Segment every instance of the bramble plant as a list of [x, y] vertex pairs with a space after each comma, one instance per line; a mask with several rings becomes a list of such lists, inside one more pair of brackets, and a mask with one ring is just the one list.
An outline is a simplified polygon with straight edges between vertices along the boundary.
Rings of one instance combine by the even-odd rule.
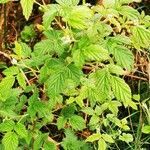
[[[147, 103], [148, 99], [144, 102], [140, 101], [140, 93], [132, 92], [124, 77], [135, 71], [135, 58], [137, 53], [145, 53], [149, 54], [150, 46], [150, 17], [143, 12], [140, 13], [129, 4], [133, 2], [141, 2], [138, 0], [104, 0], [102, 5], [91, 6], [83, 1], [83, 4], [79, 5], [79, 0], [56, 0], [56, 4], [42, 4], [34, 0], [20, 0], [24, 15], [27, 21], [32, 13], [33, 5], [39, 5], [39, 10], [43, 15], [43, 20], [42, 24], [36, 24], [36, 29], [43, 33], [43, 38], [33, 46], [30, 47], [30, 41], [36, 37], [36, 32], [33, 25], [26, 26], [21, 33], [20, 39], [15, 41], [13, 51], [9, 56], [12, 65], [3, 67], [3, 78], [0, 83], [0, 111], [1, 121], [0, 125], [1, 139], [0, 150], [6, 150], [29, 149], [37, 150], [41, 149], [46, 150], [55, 150], [61, 148], [65, 150], [82, 150], [129, 149], [142, 149], [144, 144], [139, 140], [148, 141], [149, 139], [147, 135], [150, 134], [150, 112]], [[133, 128], [131, 117], [140, 112], [142, 106], [146, 116], [142, 124]], [[124, 114], [125, 110], [132, 111], [132, 114]], [[0, 0], [0, 3], [6, 3], [10, 0]]]

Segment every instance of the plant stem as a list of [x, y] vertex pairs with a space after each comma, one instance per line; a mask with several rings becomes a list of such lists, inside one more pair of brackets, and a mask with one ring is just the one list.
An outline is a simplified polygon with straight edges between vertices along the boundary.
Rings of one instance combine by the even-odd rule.
[[87, 4], [86, 3], [86, 0], [82, 0], [83, 5]]

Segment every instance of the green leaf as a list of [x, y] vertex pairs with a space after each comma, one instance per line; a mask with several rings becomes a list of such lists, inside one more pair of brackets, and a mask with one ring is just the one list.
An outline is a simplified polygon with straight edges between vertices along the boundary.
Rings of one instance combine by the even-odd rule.
[[11, 89], [15, 81], [15, 78], [13, 76], [10, 76], [3, 78], [1, 82], [0, 83], [0, 92], [3, 91], [7, 91], [7, 90]]
[[43, 24], [46, 30], [47, 29], [48, 29], [49, 26], [50, 28], [51, 22], [55, 19], [55, 15], [56, 16], [59, 9], [60, 9], [59, 6], [55, 4], [50, 4], [52, 5], [48, 6], [48, 9], [44, 12], [43, 19]]
[[32, 12], [34, 1], [35, 0], [22, 0], [20, 1], [23, 11], [23, 15], [25, 16], [26, 20], [28, 20]]
[[114, 143], [114, 141], [112, 137], [110, 135], [106, 134], [102, 134], [102, 138], [107, 142], [110, 143]]
[[134, 94], [133, 97], [133, 99], [139, 102], [140, 100], [140, 94]]
[[12, 132], [9, 132], [5, 134], [2, 140], [2, 142], [5, 148], [5, 150], [16, 150], [18, 146], [18, 135], [17, 137], [16, 133]]
[[142, 127], [142, 132], [146, 134], [150, 134], [150, 125], [146, 125]]
[[[83, 149], [84, 144], [85, 146], [85, 142], [78, 140], [76, 136], [74, 133], [72, 133], [74, 132], [69, 129], [68, 128], [65, 132], [66, 137], [65, 137], [61, 143], [61, 147], [62, 146], [64, 150], [80, 150], [82, 149], [85, 150]], [[84, 149], [86, 150], [90, 150], [88, 149]]]
[[63, 117], [67, 119], [73, 116], [75, 112], [76, 108], [74, 104], [70, 104], [72, 105], [67, 106], [62, 109], [61, 114]]
[[115, 76], [111, 76], [111, 84], [114, 95], [116, 96], [117, 100], [122, 101], [125, 105], [127, 102], [127, 101], [131, 100], [131, 91], [130, 87], [126, 84], [124, 80], [120, 78]]
[[72, 64], [68, 65], [68, 67], [66, 69], [66, 76], [70, 79], [77, 83], [81, 82], [80, 81], [80, 79], [83, 74], [81, 70], [74, 65]]
[[143, 26], [135, 26], [134, 28], [133, 26], [132, 33], [132, 38], [131, 36], [134, 46], [138, 49], [140, 49], [140, 47], [144, 48], [148, 48], [150, 45], [149, 38], [150, 40], [150, 30], [147, 29]]
[[137, 2], [137, 3], [142, 1], [140, 0], [122, 0], [118, 3], [123, 4], [128, 4], [133, 2]]
[[31, 49], [26, 43], [20, 42], [20, 44], [22, 48], [22, 57], [25, 58], [30, 57], [31, 53]]
[[120, 134], [119, 139], [126, 142], [127, 143], [134, 141], [133, 140], [133, 136], [130, 134], [123, 133], [122, 136]]
[[102, 93], [102, 98], [104, 99], [108, 98], [108, 97], [110, 94], [111, 89], [110, 88], [110, 75], [107, 69], [103, 68], [105, 69], [98, 70], [94, 75], [96, 82], [96, 88], [98, 89], [99, 93]]
[[18, 67], [14, 66], [11, 66], [13, 67], [10, 67], [4, 70], [3, 73], [5, 76], [11, 76], [15, 75], [19, 73], [19, 71]]
[[108, 67], [109, 68], [109, 72], [115, 74], [119, 75], [123, 75], [124, 74], [124, 70], [119, 66], [113, 64], [109, 64]]
[[28, 136], [27, 131], [24, 125], [20, 123], [17, 123], [14, 129], [18, 135], [22, 137], [23, 138], [27, 137]]
[[90, 119], [89, 125], [92, 126], [93, 125], [97, 125], [95, 124], [99, 123], [100, 119], [99, 116], [95, 115], [92, 115], [92, 117]]
[[108, 60], [109, 59], [109, 55], [108, 51], [99, 45], [92, 45], [88, 46], [88, 47], [84, 49], [84, 54], [86, 59], [87, 58], [89, 60], [94, 61], [92, 60], [99, 61]]
[[134, 21], [139, 19], [140, 14], [139, 13], [137, 10], [129, 6], [121, 6], [119, 12], [120, 14], [128, 18], [129, 19]]
[[75, 50], [73, 53], [73, 60], [76, 66], [81, 68], [84, 64], [85, 62], [85, 57], [83, 51], [79, 49], [80, 50]]
[[5, 132], [12, 131], [14, 127], [15, 123], [11, 120], [6, 120], [6, 121], [0, 124], [0, 130], [1, 132]]
[[63, 90], [65, 86], [65, 82], [66, 78], [65, 73], [62, 71], [60, 71], [56, 73], [50, 76], [51, 77], [47, 80], [46, 85], [48, 93], [49, 96], [54, 97], [59, 95]]
[[34, 141], [33, 148], [33, 150], [39, 150], [42, 146], [42, 144], [46, 141], [44, 140], [48, 140], [46, 139], [48, 138], [46, 134], [43, 134], [39, 133], [39, 136], [38, 134]]
[[97, 133], [95, 134], [93, 134], [89, 136], [86, 140], [86, 142], [93, 142], [99, 140], [101, 138], [101, 134]]
[[79, 29], [84, 29], [89, 27], [87, 26], [91, 24], [90, 23], [89, 21], [92, 16], [92, 12], [88, 7], [84, 6], [80, 6], [82, 5], [74, 7], [68, 15], [69, 16], [64, 16], [66, 21], [68, 22], [68, 24], [74, 28]]
[[132, 100], [128, 100], [126, 103], [126, 107], [128, 105], [129, 106], [136, 110], [138, 110], [137, 104], [133, 101]]
[[6, 3], [10, 1], [11, 0], [0, 0], [0, 3]]
[[19, 42], [17, 41], [15, 41], [15, 46], [14, 51], [16, 55], [17, 53], [18, 58], [20, 59], [22, 56], [22, 48]]
[[104, 114], [104, 111], [108, 109], [109, 103], [105, 103], [100, 106], [97, 105], [95, 109], [95, 112], [98, 116], [102, 114], [103, 112]]
[[85, 125], [85, 121], [82, 117], [75, 115], [71, 117], [69, 121], [69, 122], [71, 125], [73, 129], [78, 130], [83, 130], [86, 126]]
[[116, 0], [104, 0], [103, 3], [104, 7], [109, 8], [111, 8], [115, 6]]
[[26, 88], [26, 81], [24, 76], [21, 71], [17, 76], [17, 79], [20, 86], [24, 89]]
[[134, 61], [134, 57], [131, 51], [127, 48], [126, 47], [117, 45], [118, 46], [115, 46], [112, 48], [110, 52], [112, 53], [117, 63], [117, 64], [126, 69], [131, 70], [133, 67]]
[[108, 106], [110, 111], [114, 114], [117, 115], [119, 110], [118, 107], [121, 106], [121, 103], [117, 101], [111, 101], [110, 103], [109, 101], [109, 106]]
[[48, 30], [44, 32], [44, 34], [50, 42], [49, 41], [49, 45], [48, 43], [49, 47], [51, 47], [51, 51], [54, 52], [55, 55], [56, 53], [60, 55], [64, 52], [64, 46], [62, 42], [61, 38], [63, 35], [62, 31], [58, 30]]
[[44, 150], [57, 150], [57, 148], [55, 144], [49, 141], [46, 141], [43, 146]]
[[67, 119], [63, 117], [60, 116], [57, 120], [57, 127], [59, 131], [61, 129], [64, 128], [65, 124], [67, 123]]
[[63, 5], [70, 6], [70, 5], [73, 6], [78, 4], [79, 2], [79, 0], [56, 0], [56, 2], [63, 6]]
[[93, 115], [94, 114], [94, 110], [90, 107], [86, 107], [82, 109], [83, 112], [89, 115]]
[[102, 139], [101, 138], [98, 142], [98, 150], [106, 150], [107, 144], [106, 146], [106, 142]]
[[53, 52], [52, 51], [52, 49], [51, 40], [47, 39], [45, 40], [43, 40], [39, 42], [36, 44], [35, 43], [34, 49], [34, 53], [38, 55], [42, 55], [41, 56], [47, 53]]
[[[36, 37], [36, 33], [35, 28], [33, 24], [29, 25], [26, 25], [21, 32], [21, 37], [22, 41], [29, 42], [35, 38]], [[30, 49], [26, 43], [19, 42], [20, 46], [21, 44], [22, 50], [22, 54], [24, 58], [27, 53], [28, 55], [31, 50], [28, 49]]]

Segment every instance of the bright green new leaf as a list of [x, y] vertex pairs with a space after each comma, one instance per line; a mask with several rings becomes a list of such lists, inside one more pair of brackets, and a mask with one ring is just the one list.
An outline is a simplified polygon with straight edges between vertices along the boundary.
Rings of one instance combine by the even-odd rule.
[[92, 126], [93, 125], [97, 125], [95, 124], [99, 123], [100, 119], [99, 116], [95, 115], [92, 115], [92, 117], [90, 119], [89, 125]]
[[2, 140], [2, 144], [4, 145], [5, 149], [6, 150], [16, 150], [18, 146], [18, 137], [16, 133], [12, 132], [7, 132], [4, 136]]
[[94, 114], [94, 110], [90, 107], [86, 107], [82, 109], [83, 112], [89, 115], [93, 115]]
[[134, 2], [138, 2], [137, 3], [142, 1], [140, 0], [120, 0], [119, 3], [122, 4], [126, 4]]
[[129, 106], [136, 110], [138, 110], [137, 104], [133, 101], [132, 100], [128, 100], [126, 103], [124, 103], [125, 106]]
[[107, 8], [111, 8], [115, 6], [116, 0], [104, 0], [103, 3], [103, 5]]
[[32, 12], [34, 1], [35, 0], [22, 0], [20, 1], [23, 11], [23, 15], [25, 16], [26, 20], [28, 20]]
[[65, 5], [68, 6], [73, 6], [78, 4], [79, 2], [79, 0], [56, 0], [56, 2], [63, 6]]
[[106, 144], [105, 140], [104, 140], [101, 138], [98, 142], [98, 150], [106, 150], [107, 145]]
[[118, 107], [121, 106], [121, 103], [117, 101], [111, 101], [110, 103], [109, 101], [109, 106], [108, 106], [110, 111], [114, 114], [117, 115], [119, 110]]
[[102, 138], [107, 142], [110, 143], [114, 143], [114, 141], [112, 137], [110, 135], [106, 134], [102, 134]]
[[133, 137], [132, 134], [128, 134], [124, 133], [123, 134], [119, 136], [119, 139], [126, 142], [127, 143], [132, 142], [133, 141]]
[[142, 127], [142, 132], [146, 134], [150, 134], [150, 125], [146, 125]]
[[97, 133], [95, 134], [93, 134], [89, 136], [86, 140], [86, 142], [93, 142], [99, 140], [101, 138], [101, 134]]
[[125, 105], [127, 101], [130, 100], [131, 100], [131, 91], [130, 87], [126, 84], [124, 80], [120, 78], [115, 76], [111, 76], [111, 80], [110, 80], [113, 92], [117, 99], [117, 100], [122, 101]]
[[133, 97], [133, 99], [139, 102], [140, 100], [140, 94], [134, 94]]
[[138, 11], [135, 9], [129, 6], [121, 6], [119, 12], [120, 14], [126, 17], [130, 20], [134, 20], [132, 21], [138, 20], [140, 15]]
[[66, 21], [68, 22], [68, 24], [74, 28], [79, 29], [84, 29], [88, 27], [88, 25], [90, 25], [89, 19], [92, 17], [92, 12], [88, 7], [84, 6], [78, 6], [74, 7], [70, 13], [69, 12], [68, 16], [64, 16]]
[[108, 109], [109, 103], [105, 103], [100, 106], [97, 105], [95, 109], [95, 113], [99, 116], [100, 115], [106, 110]]
[[11, 0], [0, 0], [0, 3], [6, 3]]

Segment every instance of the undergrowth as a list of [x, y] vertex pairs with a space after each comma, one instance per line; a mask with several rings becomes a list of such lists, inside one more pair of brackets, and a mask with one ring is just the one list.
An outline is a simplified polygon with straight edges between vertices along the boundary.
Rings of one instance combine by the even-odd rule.
[[[38, 6], [39, 11], [42, 15], [42, 24], [31, 24], [24, 27], [19, 36], [14, 43], [14, 48], [10, 48], [10, 53], [1, 50], [0, 54], [4, 57], [9, 60], [9, 65], [3, 62], [0, 65], [1, 70], [0, 95], [0, 124], [1, 150], [40, 150], [38, 149], [49, 150], [63, 149], [66, 150], [103, 150], [107, 149], [114, 150], [148, 150], [150, 142], [150, 105], [149, 107], [150, 90], [149, 86], [150, 72], [149, 51], [150, 53], [150, 16], [142, 12], [140, 13], [132, 7], [133, 2], [139, 2], [139, 0], [105, 0], [99, 5], [92, 6], [83, 0], [81, 5], [79, 5], [79, 0], [56, 0], [56, 4], [48, 4], [33, 0], [20, 0], [24, 16], [28, 20], [34, 7], [32, 6]], [[0, 0], [0, 3], [6, 3], [10, 0]], [[37, 34], [40, 34], [41, 39], [37, 39]]]

